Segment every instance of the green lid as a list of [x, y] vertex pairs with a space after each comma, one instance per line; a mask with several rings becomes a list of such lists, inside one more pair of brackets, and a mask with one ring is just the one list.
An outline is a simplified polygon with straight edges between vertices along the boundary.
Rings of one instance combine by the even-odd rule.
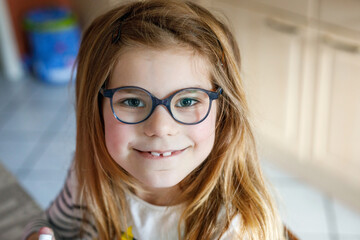
[[55, 31], [72, 27], [76, 25], [76, 21], [75, 17], [68, 9], [64, 8], [46, 8], [42, 9], [39, 9], [28, 12], [25, 17], [24, 26], [26, 30], [31, 32], [35, 31], [40, 32]]

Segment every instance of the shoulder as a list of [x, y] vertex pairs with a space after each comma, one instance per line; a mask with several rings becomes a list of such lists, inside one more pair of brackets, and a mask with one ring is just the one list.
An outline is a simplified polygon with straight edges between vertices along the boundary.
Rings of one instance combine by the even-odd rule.
[[69, 168], [67, 174], [65, 181], [61, 190], [56, 199], [52, 203], [49, 207], [51, 208], [55, 207], [52, 205], [57, 205], [57, 208], [69, 209], [69, 211], [73, 211], [74, 208], [84, 209], [84, 204], [81, 204], [81, 200], [79, 198], [79, 186], [77, 175], [75, 170], [74, 163], [72, 163]]
[[226, 226], [228, 216], [227, 216], [225, 207], [223, 206], [220, 211], [218, 215], [217, 221], [218, 231], [217, 237], [216, 239], [224, 240], [243, 239], [243, 238], [238, 237], [240, 236], [241, 228], [243, 223], [241, 214], [238, 214], [232, 217], [228, 226]]
[[79, 185], [77, 176], [74, 164], [74, 161], [71, 166], [69, 168], [65, 182], [63, 190], [65, 191], [68, 197], [72, 199], [72, 201], [75, 201], [77, 199], [78, 193], [79, 188], [78, 190]]
[[[241, 236], [240, 231], [242, 223], [242, 219], [240, 214], [234, 216], [231, 221], [227, 230], [221, 235], [220, 240], [231, 240], [240, 239], [240, 234]], [[241, 238], [241, 239], [245, 239], [243, 238]]]

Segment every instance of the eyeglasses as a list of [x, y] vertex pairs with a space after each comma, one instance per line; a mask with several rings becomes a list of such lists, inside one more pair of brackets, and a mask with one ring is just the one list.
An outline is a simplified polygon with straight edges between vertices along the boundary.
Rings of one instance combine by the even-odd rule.
[[167, 109], [174, 120], [182, 124], [191, 125], [197, 124], [206, 119], [211, 109], [212, 101], [218, 99], [222, 93], [222, 89], [219, 88], [215, 91], [210, 91], [199, 88], [189, 88], [181, 89], [165, 99], [159, 99], [146, 90], [142, 88], [134, 86], [126, 86], [113, 89], [107, 89], [101, 88], [100, 93], [105, 97], [110, 98], [111, 109], [116, 119], [125, 124], [135, 124], [140, 123], [148, 119], [158, 105], [164, 105]]

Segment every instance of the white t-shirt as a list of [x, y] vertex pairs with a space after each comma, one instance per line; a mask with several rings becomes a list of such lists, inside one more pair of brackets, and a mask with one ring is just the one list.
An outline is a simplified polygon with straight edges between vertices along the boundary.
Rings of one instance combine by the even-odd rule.
[[[172, 206], [169, 207], [157, 206], [150, 204], [132, 194], [128, 194], [127, 198], [129, 206], [129, 230], [131, 230], [135, 240], [136, 239], [146, 240], [161, 239], [167, 240], [170, 239], [178, 239], [178, 223], [183, 209], [182, 205]], [[226, 240], [235, 239], [236, 233], [235, 229], [238, 229], [240, 225], [240, 217], [235, 217], [231, 223], [230, 227], [227, 231], [221, 238], [221, 240]], [[218, 217], [219, 227], [216, 232], [216, 236], [214, 240], [218, 238], [222, 231], [223, 223], [225, 216], [225, 209], [222, 209]]]
[[[52, 228], [57, 236], [57, 240], [62, 239], [79, 239], [79, 232], [82, 225], [83, 235], [83, 239], [98, 239], [97, 230], [93, 221], [89, 221], [83, 222], [83, 210], [87, 208], [76, 202], [77, 181], [73, 170], [70, 170], [64, 186], [62, 190], [55, 200], [45, 212], [42, 219], [35, 219], [28, 224], [23, 235], [23, 240], [32, 233], [37, 231], [44, 226], [48, 226]], [[120, 240], [174, 240], [178, 239], [178, 223], [183, 209], [183, 205], [171, 206], [170, 207], [153, 205], [146, 202], [135, 195], [127, 193], [126, 197], [129, 209], [127, 216], [128, 226], [123, 230], [123, 234]], [[229, 228], [225, 234], [221, 237], [221, 240], [239, 239], [236, 235], [236, 231], [239, 227], [242, 219], [238, 216], [233, 219]], [[223, 208], [218, 216], [218, 229], [216, 229], [217, 236], [214, 237], [214, 240], [218, 238], [222, 231], [224, 225], [225, 211]]]

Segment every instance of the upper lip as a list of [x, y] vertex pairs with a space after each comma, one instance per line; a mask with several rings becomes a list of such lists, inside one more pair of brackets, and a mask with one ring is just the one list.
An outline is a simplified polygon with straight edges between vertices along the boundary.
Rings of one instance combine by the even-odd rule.
[[134, 148], [135, 150], [143, 152], [154, 152], [162, 154], [163, 153], [172, 152], [185, 150], [187, 148], [181, 148], [174, 150], [175, 149], [169, 150], [149, 150], [145, 149], [147, 150], [138, 149]]

